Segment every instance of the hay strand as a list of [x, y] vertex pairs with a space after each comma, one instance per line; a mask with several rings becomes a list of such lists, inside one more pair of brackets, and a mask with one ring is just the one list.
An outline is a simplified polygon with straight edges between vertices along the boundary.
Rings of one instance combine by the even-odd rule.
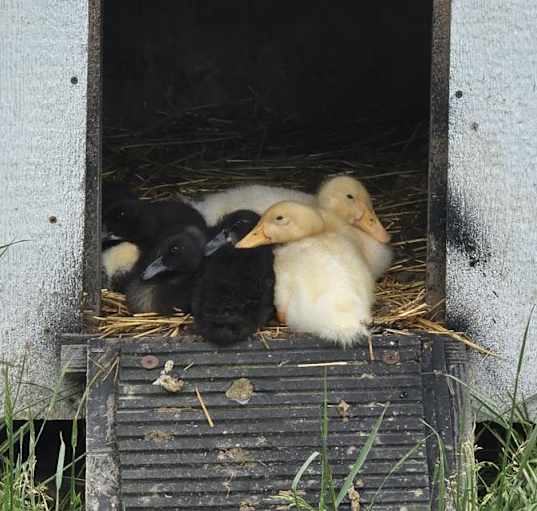
[[214, 423], [205, 404], [205, 403], [197, 386], [195, 388], [195, 392], [198, 400], [209, 425], [212, 429], [214, 427]]
[[[241, 184], [270, 184], [312, 192], [321, 180], [334, 175], [349, 174], [363, 180], [372, 194], [377, 214], [392, 236], [395, 258], [391, 268], [377, 285], [373, 321], [375, 331], [404, 334], [421, 331], [444, 335], [484, 354], [491, 353], [459, 333], [450, 331], [438, 319], [441, 303], [431, 307], [426, 303], [425, 264], [427, 245], [426, 232], [427, 182], [425, 153], [413, 158], [409, 157], [408, 146], [416, 141], [416, 127], [397, 140], [397, 131], [391, 126], [374, 130], [369, 122], [352, 128], [352, 137], [348, 127], [326, 131], [322, 136], [323, 145], [318, 152], [303, 151], [303, 133], [298, 129], [289, 131], [283, 143], [270, 130], [270, 119], [252, 118], [252, 100], [248, 98], [229, 105], [204, 105], [171, 115], [164, 113], [162, 119], [137, 134], [118, 130], [107, 134], [105, 181], [122, 181], [143, 199], [160, 200], [184, 197], [194, 199], [204, 194], [216, 192]], [[102, 314], [95, 319], [96, 328], [101, 337], [178, 337], [192, 322], [191, 316], [180, 312], [166, 317], [153, 314], [129, 315], [124, 295], [103, 289], [102, 298]], [[290, 330], [280, 326], [265, 326], [257, 334], [261, 343], [268, 349], [270, 341], [285, 338]], [[239, 119], [243, 113], [247, 119]]]

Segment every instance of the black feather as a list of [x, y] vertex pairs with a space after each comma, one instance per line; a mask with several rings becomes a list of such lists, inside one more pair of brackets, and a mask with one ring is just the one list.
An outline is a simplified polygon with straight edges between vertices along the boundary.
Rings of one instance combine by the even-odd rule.
[[135, 275], [127, 285], [127, 304], [131, 313], [155, 312], [161, 314], [172, 314], [177, 308], [187, 313], [191, 311], [192, 296], [193, 288], [199, 277], [203, 263], [206, 238], [205, 231], [191, 225], [179, 228], [172, 235], [167, 235], [158, 243], [156, 247], [141, 259], [134, 270]]
[[[127, 241], [136, 245], [141, 253], [140, 260], [156, 246], [166, 233], [170, 233], [184, 225], [191, 225], [205, 232], [206, 224], [200, 213], [190, 205], [180, 201], [171, 201], [151, 202], [134, 199], [127, 199], [114, 202], [103, 214], [103, 228], [104, 234], [102, 244], [103, 255], [106, 250], [116, 245]], [[125, 287], [134, 274], [134, 265], [130, 270], [121, 275], [109, 275], [112, 289], [123, 292]]]
[[214, 227], [209, 230], [209, 239], [213, 238], [224, 233], [229, 242], [223, 246], [206, 259], [203, 274], [196, 286], [193, 298], [192, 309], [198, 330], [208, 341], [218, 345], [229, 345], [245, 340], [273, 316], [274, 276], [272, 247], [267, 246], [245, 250], [233, 248], [233, 244], [242, 238], [255, 226], [260, 216], [251, 211], [239, 210], [226, 216]]

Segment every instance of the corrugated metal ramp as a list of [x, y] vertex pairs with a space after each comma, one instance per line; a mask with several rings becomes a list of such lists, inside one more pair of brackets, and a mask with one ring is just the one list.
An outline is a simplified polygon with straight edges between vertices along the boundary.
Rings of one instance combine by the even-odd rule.
[[[431, 339], [417, 336], [380, 336], [373, 339], [373, 361], [366, 344], [344, 351], [309, 338], [271, 341], [269, 350], [257, 339], [236, 347], [218, 351], [204, 343], [190, 340], [89, 341], [90, 376], [95, 382], [88, 405], [88, 470], [99, 480], [99, 460], [114, 464], [109, 473], [118, 475], [117, 490], [118, 509], [141, 510], [249, 511], [287, 509], [282, 503], [271, 499], [281, 490], [289, 490], [294, 474], [311, 453], [320, 448], [320, 415], [323, 398], [323, 368], [310, 364], [339, 363], [327, 367], [330, 457], [336, 480], [341, 481], [348, 472], [375, 421], [387, 405], [387, 410], [380, 432], [356, 485], [364, 509], [381, 486], [374, 509], [380, 511], [414, 511], [431, 509], [430, 473], [434, 452], [425, 439], [427, 433], [423, 420], [437, 426], [448, 440], [453, 431], [449, 420], [435, 421], [434, 402], [438, 397], [438, 378], [432, 378]], [[174, 373], [184, 381], [183, 390], [173, 394], [153, 384], [167, 360], [174, 360]], [[313, 502], [320, 486], [320, 465], [315, 462], [304, 475], [300, 488]], [[386, 479], [394, 464], [418, 445], [419, 446], [399, 470]], [[196, 394], [197, 388], [215, 425], [210, 427]], [[450, 416], [449, 394], [443, 414]], [[143, 360], [149, 354], [157, 359]], [[351, 509], [347, 503], [339, 509]]]

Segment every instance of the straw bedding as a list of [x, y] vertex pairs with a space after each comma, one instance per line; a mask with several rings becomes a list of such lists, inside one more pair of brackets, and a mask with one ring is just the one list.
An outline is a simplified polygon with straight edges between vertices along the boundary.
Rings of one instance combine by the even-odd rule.
[[[361, 179], [373, 196], [376, 213], [391, 234], [395, 253], [394, 262], [377, 286], [373, 332], [394, 331], [401, 333], [417, 330], [443, 334], [481, 350], [463, 335], [446, 329], [440, 320], [442, 304], [428, 305], [425, 300], [426, 216], [427, 199], [426, 144], [425, 127], [419, 125], [405, 131], [400, 128], [374, 129], [366, 123], [347, 126], [340, 130], [327, 130], [322, 137], [287, 127], [284, 139], [281, 126], [259, 114], [244, 117], [223, 113], [220, 107], [209, 106], [172, 116], [168, 114], [153, 126], [137, 134], [108, 129], [105, 157], [104, 186], [109, 182], [122, 182], [144, 199], [193, 198], [240, 184], [272, 184], [313, 192], [325, 177], [346, 173]], [[103, 289], [101, 315], [94, 319], [95, 328], [103, 336], [178, 336], [193, 323], [192, 318], [179, 312], [169, 318], [153, 314], [129, 315], [123, 295]], [[258, 334], [261, 342], [285, 336], [286, 327], [268, 325]]]

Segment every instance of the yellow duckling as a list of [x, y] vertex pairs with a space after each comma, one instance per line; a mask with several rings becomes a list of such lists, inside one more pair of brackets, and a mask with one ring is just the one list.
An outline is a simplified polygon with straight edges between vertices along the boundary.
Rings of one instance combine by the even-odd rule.
[[236, 248], [249, 248], [270, 244], [283, 244], [274, 250], [275, 290], [275, 303], [279, 319], [287, 322], [290, 328], [319, 336], [345, 346], [349, 346], [369, 333], [368, 326], [371, 320], [371, 310], [374, 299], [374, 279], [355, 241], [345, 233], [354, 229], [330, 212], [301, 203], [286, 201], [275, 204], [264, 213], [256, 227], [237, 244]]
[[317, 194], [317, 200], [320, 207], [336, 215], [345, 222], [356, 227], [348, 232], [356, 241], [375, 279], [379, 278], [391, 264], [393, 256], [392, 250], [389, 244], [390, 236], [384, 228], [373, 210], [371, 197], [361, 182], [351, 176], [337, 176], [325, 182], [320, 188]]

